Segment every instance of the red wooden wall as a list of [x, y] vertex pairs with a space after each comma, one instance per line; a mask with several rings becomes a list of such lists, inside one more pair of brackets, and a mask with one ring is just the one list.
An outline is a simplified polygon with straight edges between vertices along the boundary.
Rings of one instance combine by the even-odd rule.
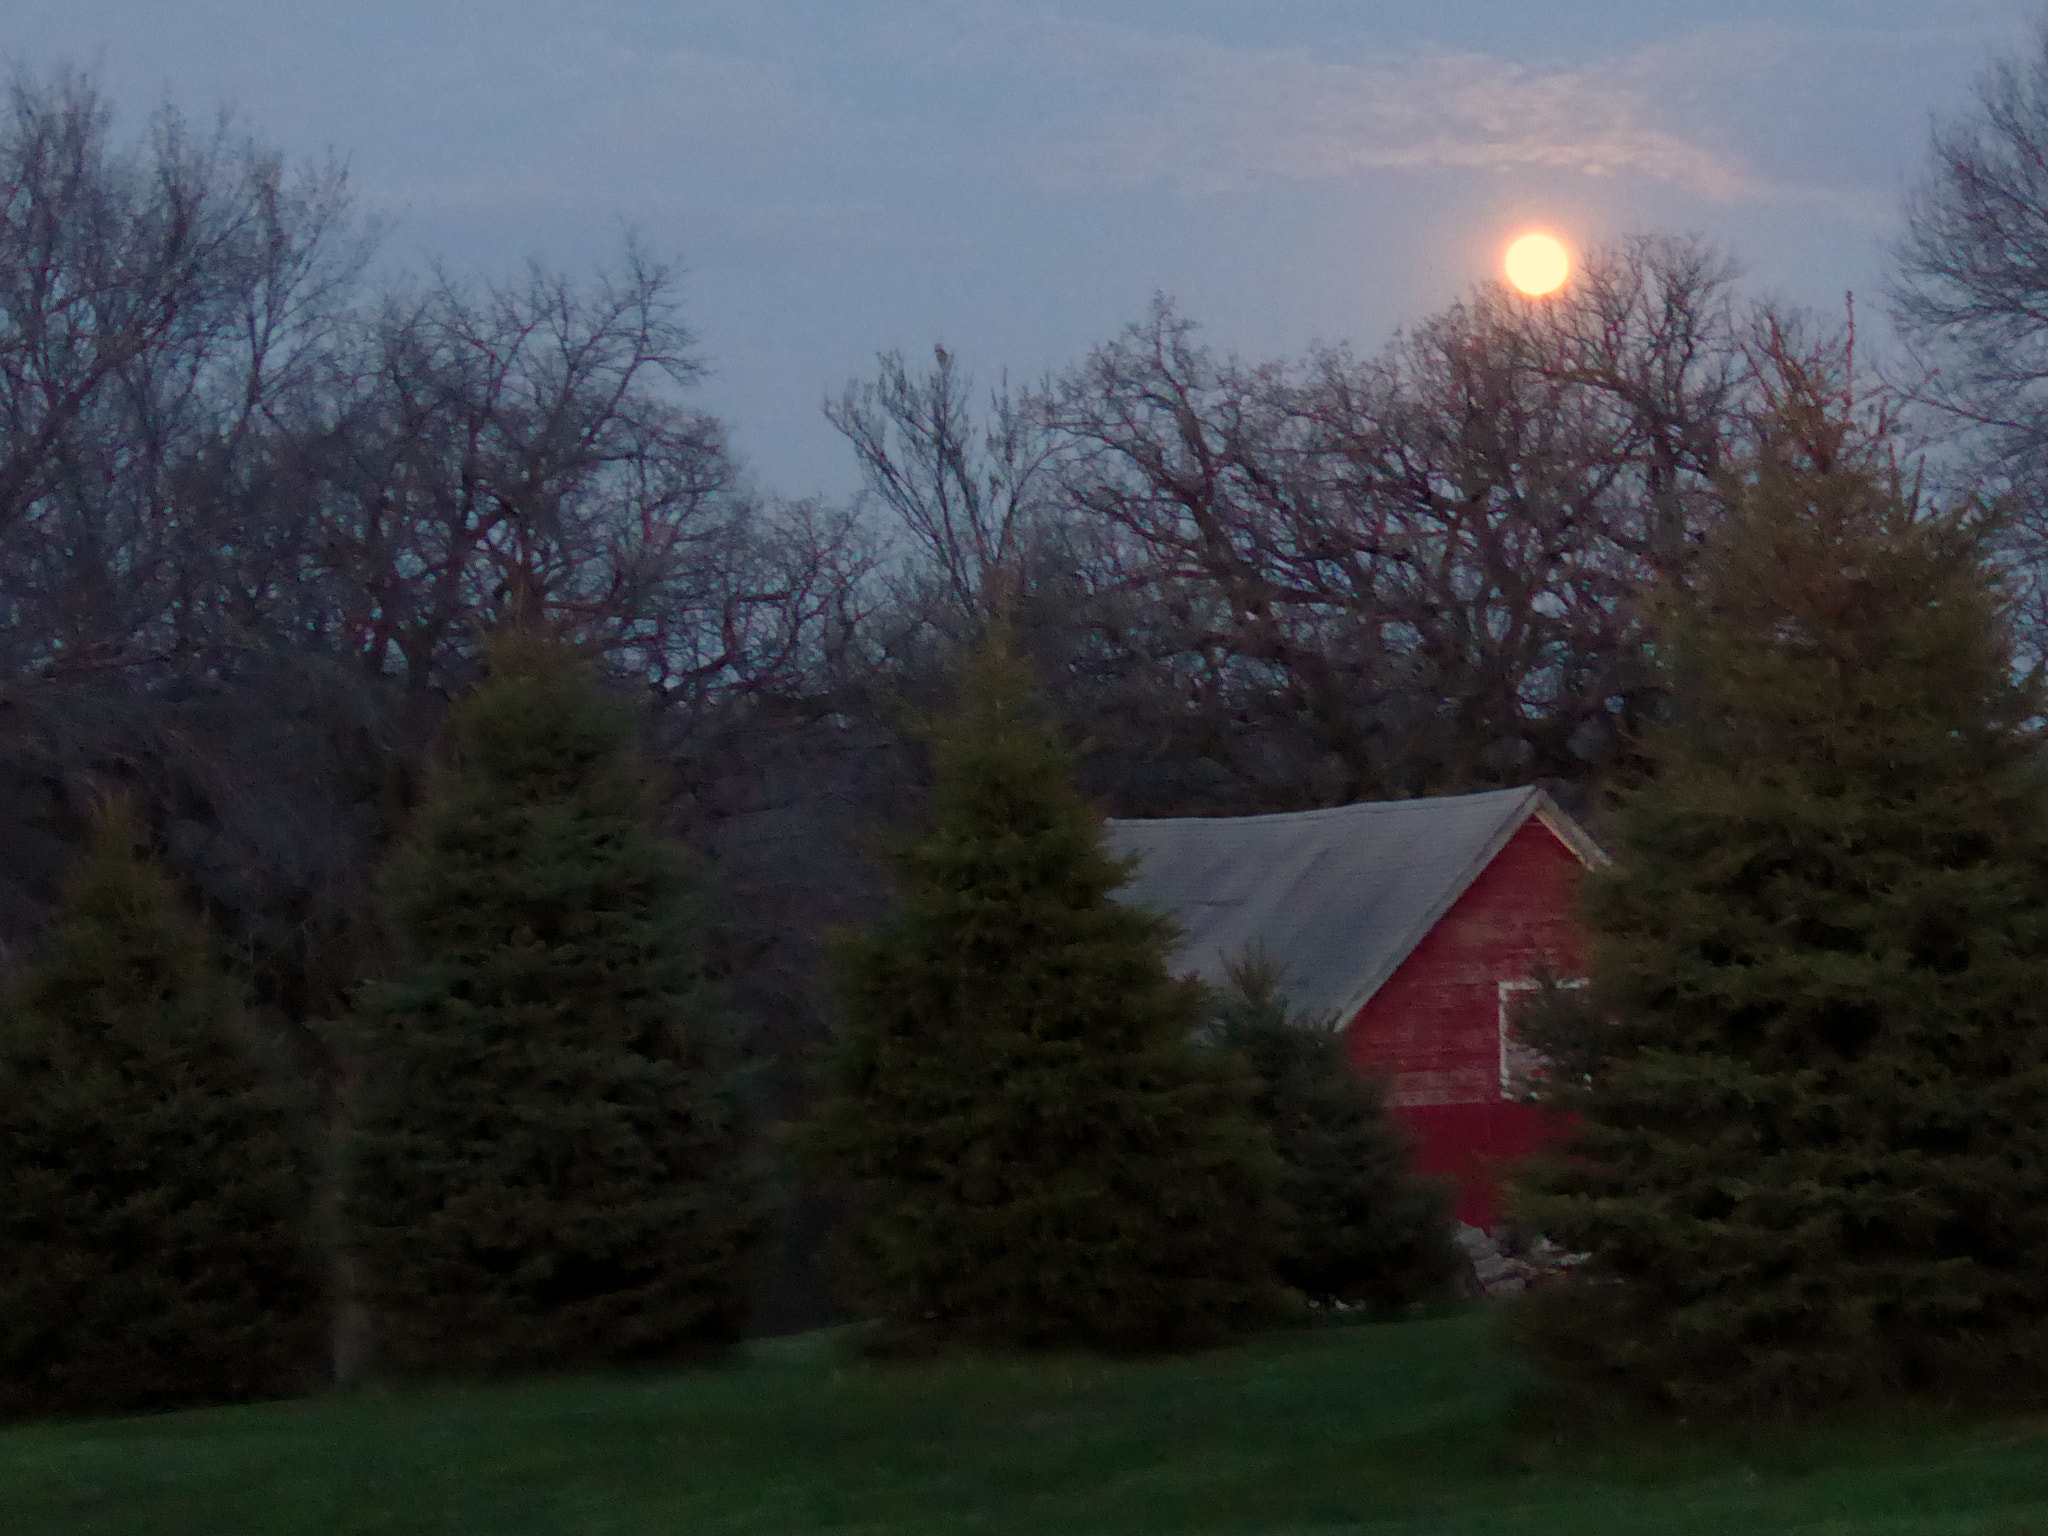
[[1352, 1063], [1390, 1080], [1390, 1105], [1417, 1141], [1417, 1165], [1423, 1172], [1451, 1174], [1457, 1182], [1456, 1217], [1483, 1228], [1499, 1224], [1499, 1167], [1561, 1133], [1557, 1119], [1502, 1095], [1499, 1029], [1501, 983], [1525, 981], [1546, 967], [1560, 977], [1577, 974], [1578, 952], [1572, 920], [1573, 885], [1581, 865], [1564, 843], [1535, 817], [1529, 818], [1352, 1021], [1346, 1035]]

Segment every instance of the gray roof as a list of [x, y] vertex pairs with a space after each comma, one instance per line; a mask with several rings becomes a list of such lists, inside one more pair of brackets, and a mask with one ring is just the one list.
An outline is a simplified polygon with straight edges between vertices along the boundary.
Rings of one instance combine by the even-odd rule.
[[1171, 914], [1185, 936], [1173, 958], [1175, 970], [1220, 983], [1226, 963], [1255, 943], [1286, 968], [1285, 985], [1294, 1007], [1349, 1022], [1529, 817], [1537, 816], [1587, 864], [1607, 862], [1597, 846], [1538, 788], [1522, 788], [1446, 797], [1360, 803], [1328, 809], [1236, 818], [1109, 820], [1107, 842], [1117, 857], [1139, 857], [1137, 872], [1116, 897]]

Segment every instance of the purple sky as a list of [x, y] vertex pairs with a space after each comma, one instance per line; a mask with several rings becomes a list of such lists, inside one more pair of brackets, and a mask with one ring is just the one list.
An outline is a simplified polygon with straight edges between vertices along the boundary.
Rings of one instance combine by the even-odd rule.
[[1647, 228], [1705, 235], [1738, 257], [1755, 292], [1837, 310], [1848, 288], [1876, 303], [1903, 187], [1920, 174], [1930, 114], [1960, 112], [1984, 63], [2024, 46], [2033, 6], [2010, 0], [1720, 0], [1719, 4], [1365, 0], [430, 0], [6, 0], [0, 51], [35, 72], [63, 63], [94, 69], [132, 131], [166, 94], [195, 116], [232, 104], [260, 137], [299, 157], [343, 155], [363, 207], [398, 216], [384, 259], [500, 273], [536, 256], [575, 268], [611, 255], [628, 225], [687, 270], [688, 310], [714, 374], [703, 390], [765, 490], [846, 495], [853, 462], [817, 407], [887, 346], [920, 354], [942, 339], [985, 380], [1064, 367], [1170, 292], [1219, 347], [1257, 358], [1292, 353], [1318, 338], [1372, 349], [1490, 273], [1508, 234], [1541, 220], [1582, 241]]

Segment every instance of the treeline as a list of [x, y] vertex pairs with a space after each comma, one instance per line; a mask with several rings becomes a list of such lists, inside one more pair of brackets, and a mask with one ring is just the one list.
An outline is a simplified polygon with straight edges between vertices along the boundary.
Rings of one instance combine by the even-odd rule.
[[[691, 966], [734, 1021], [751, 1123], [793, 1118], [819, 1091], [812, 1047], [833, 1032], [825, 936], [886, 909], [895, 887], [872, 834], [918, 821], [935, 764], [916, 727], [947, 695], [962, 652], [1000, 612], [1093, 806], [1110, 814], [1243, 813], [1541, 781], [1579, 807], [1650, 767], [1638, 744], [1673, 696], [1650, 594], [1684, 591], [1779, 424], [1784, 361], [1802, 358], [1852, 402], [1887, 399], [1842, 335], [1747, 303], [1727, 262], [1695, 241], [1642, 236], [1593, 253], [1561, 298], [1535, 303], [1484, 287], [1367, 358], [1338, 348], [1266, 365], [1216, 355], [1167, 301], [1063, 375], [983, 394], [942, 346], [928, 368], [892, 353], [825, 407], [863, 469], [865, 503], [839, 508], [760, 495], [687, 390], [699, 371], [669, 272], [634, 249], [590, 279], [533, 269], [519, 281], [369, 277], [377, 234], [334, 167], [297, 168], [228, 128], [205, 134], [168, 109], [123, 143], [89, 79], [16, 79], [0, 129], [0, 909], [0, 972], [27, 976], [112, 792], [246, 1006], [250, 1027], [333, 1120], [365, 1067], [359, 1038], [337, 1029], [406, 964], [376, 873], [422, 832], [452, 707], [486, 676], [485, 636], [518, 615], [596, 656], [659, 772], [654, 822], [697, 858], [707, 925]], [[2019, 365], [2042, 335], [2023, 250], [2048, 251], [2039, 188], [2048, 65], [1991, 76], [1979, 120], [1937, 139], [1936, 171], [1912, 208], [1897, 311], [1938, 371], [1918, 437], [1882, 431], [1879, 455], [1924, 446], [1934, 423], [1961, 424], [1930, 463], [2007, 499], [1995, 551], [2017, 593], [2037, 587], [2038, 375]], [[809, 1270], [825, 1214], [801, 1193], [780, 1223], [757, 1327], [815, 1320], [822, 1294]]]
[[934, 740], [939, 763], [930, 831], [899, 854], [904, 911], [842, 949], [835, 993], [847, 1014], [820, 1109], [775, 1138], [746, 1089], [756, 1067], [704, 962], [703, 894], [684, 848], [655, 828], [659, 775], [636, 745], [635, 710], [523, 602], [486, 639], [487, 677], [451, 708], [414, 827], [378, 871], [371, 914], [392, 955], [388, 974], [315, 1029], [346, 1068], [328, 1111], [248, 1016], [234, 969], [142, 839], [125, 799], [103, 799], [50, 931], [0, 1002], [0, 1417], [171, 1408], [302, 1394], [332, 1382], [686, 1364], [722, 1356], [757, 1310], [781, 1143], [841, 1201], [842, 1284], [880, 1350], [992, 1346], [1158, 1350], [1204, 1344], [1333, 1304], [1387, 1311], [1446, 1291], [1454, 1275], [1444, 1190], [1413, 1176], [1375, 1087], [1347, 1071], [1338, 1040], [1251, 983], [1223, 995], [1168, 972], [1172, 923], [1110, 898], [1124, 877], [1000, 628], [979, 643]]
[[0, 149], [0, 841], [0, 944], [14, 965], [34, 946], [101, 791], [118, 785], [247, 978], [256, 1015], [329, 1086], [346, 1070], [309, 1025], [338, 1015], [389, 959], [367, 907], [370, 873], [417, 813], [424, 757], [449, 704], [480, 676], [478, 635], [519, 593], [645, 699], [644, 742], [673, 772], [664, 823], [707, 859], [721, 921], [708, 960], [776, 1067], [761, 1090], [776, 1107], [800, 1091], [800, 1048], [827, 1031], [817, 985], [821, 932], [872, 911], [885, 889], [863, 829], [915, 819], [926, 760], [902, 724], [938, 697], [950, 658], [1000, 586], [1093, 802], [1111, 813], [1246, 812], [1549, 778], [1564, 789], [1605, 772], [1656, 689], [1631, 594], [1686, 553], [1715, 515], [1712, 478], [1749, 429], [1741, 322], [1726, 268], [1688, 243], [1642, 239], [1593, 260], [1567, 303], [1539, 307], [1484, 290], [1369, 362], [1337, 351], [1270, 368], [1215, 357], [1165, 304], [1065, 377], [982, 401], [944, 350], [922, 371], [894, 358], [829, 406], [874, 489], [864, 510], [775, 501], [753, 491], [714, 422], [687, 402], [696, 367], [668, 273], [630, 250], [612, 272], [575, 280], [537, 270], [512, 283], [366, 277], [376, 226], [352, 212], [342, 177], [162, 112], [139, 143], [120, 143], [89, 80], [15, 81]]

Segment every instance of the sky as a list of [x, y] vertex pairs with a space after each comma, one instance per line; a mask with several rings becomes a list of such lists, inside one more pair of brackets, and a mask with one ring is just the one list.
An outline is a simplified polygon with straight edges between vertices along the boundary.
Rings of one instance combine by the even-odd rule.
[[943, 341], [983, 384], [1066, 368], [1169, 294], [1218, 350], [1262, 361], [1341, 341], [1368, 353], [1494, 274], [1507, 238], [1540, 223], [1583, 245], [1643, 230], [1697, 235], [1736, 258], [1750, 292], [1839, 314], [1848, 291], [1874, 316], [1905, 190], [1922, 175], [1930, 120], [1965, 112], [1984, 66], [2028, 48], [2038, 6], [2015, 0], [1434, 0], [320, 0], [0, 0], [0, 58], [35, 75], [65, 65], [91, 70], [131, 134], [165, 98], [199, 119], [231, 107], [256, 136], [298, 160], [343, 159], [361, 208], [392, 217], [380, 261], [512, 277], [534, 258], [577, 272], [617, 256], [627, 231], [676, 267], [709, 377], [699, 390], [766, 493], [846, 498], [858, 485], [853, 458], [819, 408], [889, 347], [917, 356]]

